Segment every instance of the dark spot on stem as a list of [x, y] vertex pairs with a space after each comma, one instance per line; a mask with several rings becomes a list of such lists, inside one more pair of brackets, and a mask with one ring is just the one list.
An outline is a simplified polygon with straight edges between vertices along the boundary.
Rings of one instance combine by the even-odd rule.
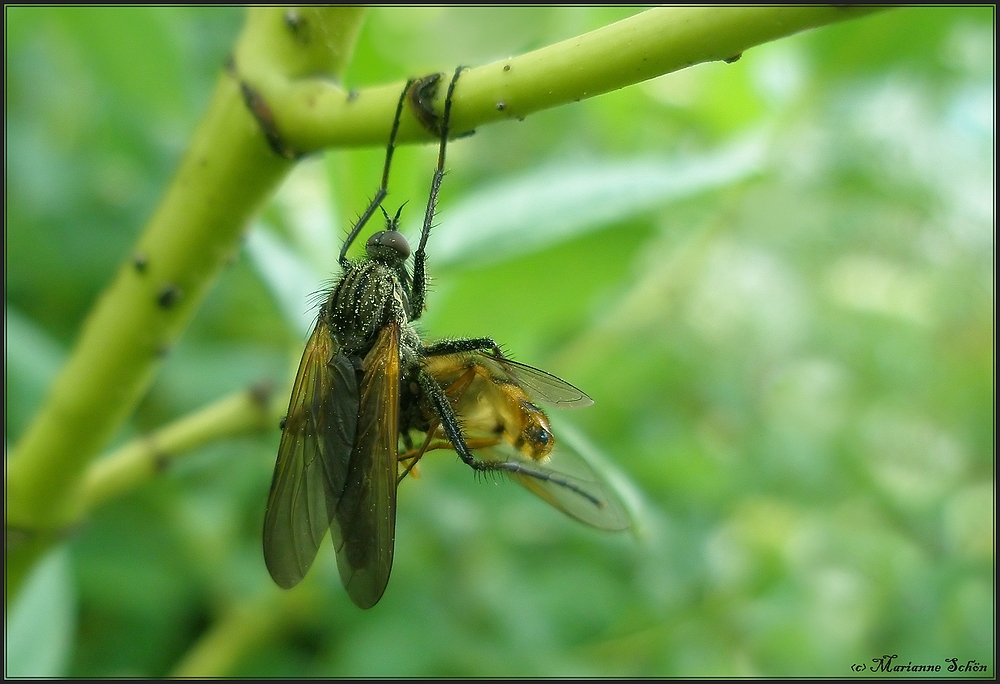
[[148, 265], [148, 260], [144, 253], [138, 252], [132, 256], [132, 263], [135, 270], [138, 274], [143, 274], [147, 271]]
[[246, 105], [260, 126], [272, 150], [281, 157], [288, 159], [296, 159], [299, 155], [284, 143], [278, 131], [271, 108], [262, 95], [245, 82], [241, 82], [241, 91]]
[[734, 55], [724, 59], [723, 61], [727, 63], [727, 64], [731, 64], [736, 62], [741, 59], [743, 53], [738, 53]]
[[174, 307], [178, 303], [182, 296], [182, 292], [180, 288], [175, 285], [168, 283], [162, 287], [157, 297], [157, 302], [160, 307], [168, 310]]
[[496, 109], [499, 111], [504, 111], [505, 107], [506, 109], [505, 103], [499, 101], [496, 105]]

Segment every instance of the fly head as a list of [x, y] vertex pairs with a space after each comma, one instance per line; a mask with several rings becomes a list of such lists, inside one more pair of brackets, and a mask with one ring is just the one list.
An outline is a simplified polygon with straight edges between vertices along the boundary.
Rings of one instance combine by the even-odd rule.
[[375, 233], [369, 238], [366, 244], [366, 251], [369, 258], [385, 263], [391, 266], [398, 266], [404, 263], [409, 256], [411, 251], [408, 241], [398, 230], [399, 217], [403, 207], [401, 206], [394, 217], [390, 219], [384, 208], [380, 207], [386, 220], [386, 229]]

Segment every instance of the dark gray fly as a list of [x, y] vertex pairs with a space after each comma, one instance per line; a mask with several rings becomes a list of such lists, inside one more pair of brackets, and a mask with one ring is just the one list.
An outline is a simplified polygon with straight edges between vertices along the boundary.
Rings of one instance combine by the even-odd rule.
[[[399, 99], [389, 139], [380, 189], [347, 237], [340, 253], [341, 276], [323, 303], [297, 372], [285, 420], [265, 515], [263, 545], [266, 566], [275, 582], [286, 589], [295, 586], [306, 574], [328, 529], [332, 536], [341, 580], [354, 603], [363, 609], [377, 604], [385, 590], [393, 562], [397, 484], [428, 450], [450, 449], [476, 471], [506, 472], [526, 488], [574, 518], [603, 529], [618, 530], [629, 527], [629, 519], [617, 497], [583, 460], [557, 448], [545, 415], [535, 401], [566, 408], [592, 404], [588, 395], [551, 374], [507, 359], [492, 338], [444, 340], [424, 346], [411, 324], [423, 311], [426, 292], [425, 253], [444, 169], [453, 93], [462, 68], [451, 78], [440, 120], [428, 107], [440, 75], [408, 81]], [[398, 228], [399, 212], [391, 219], [382, 208], [387, 227], [368, 238], [365, 257], [349, 261], [347, 251], [387, 194], [389, 171], [400, 120], [407, 99], [419, 120], [440, 133], [439, 155], [411, 273], [407, 267], [411, 249]], [[424, 435], [418, 448], [413, 433]]]

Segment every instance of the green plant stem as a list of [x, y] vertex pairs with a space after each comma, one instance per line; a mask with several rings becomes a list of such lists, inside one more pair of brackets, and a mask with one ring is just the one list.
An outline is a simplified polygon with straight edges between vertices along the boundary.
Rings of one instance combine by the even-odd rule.
[[[858, 17], [879, 10], [871, 7], [673, 7], [652, 9], [594, 31], [522, 55], [467, 70], [455, 91], [452, 125], [456, 135], [492, 121], [523, 118], [534, 112], [588, 98], [703, 62], [733, 59], [751, 47], [811, 28]], [[282, 79], [262, 68], [255, 84], [270, 102], [279, 134], [290, 148], [304, 154], [331, 146], [383, 144], [403, 81], [350, 92], [322, 78]], [[397, 141], [432, 141], [433, 135], [421, 126], [411, 114], [402, 120]], [[443, 88], [438, 88], [438, 105], [443, 98]]]
[[[76, 520], [83, 508], [82, 478], [87, 464], [107, 442], [147, 388], [164, 357], [193, 316], [201, 300], [226, 263], [235, 256], [244, 226], [290, 169], [292, 162], [276, 154], [262, 134], [261, 125], [248, 109], [238, 75], [229, 70], [220, 76], [208, 109], [165, 196], [141, 236], [131, 258], [124, 263], [89, 315], [74, 349], [39, 412], [7, 460], [6, 522], [9, 531], [6, 549], [8, 599], [16, 590], [34, 558], [58, 537], [59, 531]], [[323, 41], [305, 46], [291, 29], [284, 8], [256, 8], [248, 11], [248, 19], [236, 52], [254, 55], [289, 77], [320, 73], [337, 78], [345, 66], [364, 13], [356, 8], [313, 8], [300, 11], [318, 28], [326, 27]]]
[[197, 447], [215, 440], [276, 427], [284, 411], [284, 402], [287, 392], [279, 395], [281, 399], [277, 401], [271, 387], [259, 385], [244, 391], [235, 393], [167, 425], [150, 434], [131, 441], [107, 456], [91, 463], [85, 473], [82, 485], [82, 509], [85, 514], [108, 500], [145, 482], [164, 470], [173, 460]]
[[79, 504], [73, 494], [87, 462], [106, 443], [146, 389], [160, 363], [194, 313], [208, 286], [237, 248], [239, 233], [248, 218], [290, 166], [269, 149], [239, 95], [239, 86], [230, 75], [221, 76], [208, 113], [171, 186], [135, 248], [135, 263], [124, 263], [86, 321], [73, 352], [51, 390], [48, 399], [13, 452], [8, 464], [7, 522], [26, 527], [57, 528], [74, 520]]
[[300, 591], [284, 592], [273, 585], [255, 596], [226, 610], [196, 642], [173, 670], [170, 677], [185, 678], [208, 678], [225, 676], [231, 673], [233, 668], [250, 649], [265, 644], [280, 626], [293, 604], [300, 604], [307, 594]]

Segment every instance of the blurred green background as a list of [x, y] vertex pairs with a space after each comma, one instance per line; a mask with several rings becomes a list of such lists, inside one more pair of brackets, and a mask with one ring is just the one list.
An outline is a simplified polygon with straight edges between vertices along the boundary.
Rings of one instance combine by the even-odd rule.
[[[8, 675], [164, 676], [205, 656], [213, 674], [241, 676], [840, 676], [884, 653], [921, 665], [973, 659], [995, 673], [995, 383], [995, 9], [985, 7], [898, 9], [753, 48], [734, 64], [710, 63], [515, 122], [487, 126], [451, 146], [437, 229], [429, 244], [431, 288], [424, 337], [492, 335], [519, 360], [554, 371], [594, 396], [594, 407], [557, 416], [602, 454], [636, 517], [636, 535], [602, 533], [575, 523], [512, 484], [479, 481], [452, 454], [425, 459], [422, 476], [401, 486], [394, 573], [381, 604], [364, 613], [351, 604], [337, 579], [332, 548], [325, 544], [307, 581], [290, 593], [272, 587], [258, 541], [279, 431], [199, 448], [154, 482], [99, 509], [41, 564], [6, 616]], [[87, 311], [128, 253], [174, 171], [243, 20], [240, 8], [6, 8], [5, 447], [15, 444], [71, 346]], [[248, 234], [241, 256], [223, 275], [118, 440], [122, 442], [262, 379], [288, 382], [313, 315], [307, 295], [332, 275], [339, 240], [377, 186], [383, 149], [337, 150], [302, 162]], [[360, 87], [515, 55], [633, 15], [637, 8], [442, 8], [371, 9], [345, 82]], [[402, 204], [410, 232], [418, 224], [436, 156], [432, 145], [399, 149], [386, 207]]]

